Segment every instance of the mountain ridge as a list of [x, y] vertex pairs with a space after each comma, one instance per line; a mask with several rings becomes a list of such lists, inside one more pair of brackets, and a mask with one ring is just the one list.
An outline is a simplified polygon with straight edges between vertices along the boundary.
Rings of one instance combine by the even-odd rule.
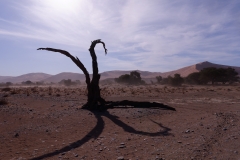
[[[224, 68], [231, 67], [235, 69], [238, 73], [240, 76], [240, 67], [217, 64], [212, 63], [207, 61], [203, 62], [201, 62], [196, 64], [184, 67], [176, 70], [165, 72], [153, 72], [147, 71], [133, 70], [125, 71], [119, 70], [107, 71], [100, 73], [101, 75], [101, 80], [111, 79], [116, 78], [120, 76], [125, 74], [129, 74], [132, 71], [138, 71], [143, 79], [152, 79], [156, 77], [157, 76], [167, 77], [168, 76], [172, 76], [177, 73], [184, 77], [188, 76], [191, 73], [195, 72], [199, 72], [201, 69], [209, 67]], [[85, 75], [81, 73], [65, 72], [61, 72], [61, 73], [54, 75], [52, 75], [44, 73], [30, 73], [14, 77], [8, 76], [0, 76], [0, 83], [4, 82], [21, 83], [21, 82], [29, 80], [33, 82], [41, 81], [48, 82], [48, 83], [53, 82], [55, 83], [60, 81], [63, 79], [70, 79], [74, 81], [76, 80], [80, 80], [81, 82], [85, 82]], [[90, 74], [90, 78], [91, 76], [93, 74]]]
[[[17, 83], [21, 83], [21, 82], [29, 80], [34, 82], [38, 81], [42, 81], [47, 78], [51, 76], [54, 76], [49, 74], [38, 72], [36, 73], [29, 73], [14, 77], [12, 76], [9, 78], [4, 79], [0, 79], [0, 82], [8, 82]], [[6, 77], [8, 77], [7, 75]]]

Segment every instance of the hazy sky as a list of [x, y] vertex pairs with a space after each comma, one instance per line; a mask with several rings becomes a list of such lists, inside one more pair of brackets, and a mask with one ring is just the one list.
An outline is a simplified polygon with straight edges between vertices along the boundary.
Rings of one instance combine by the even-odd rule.
[[240, 66], [240, 0], [0, 0], [0, 75], [5, 76], [9, 75], [14, 76], [32, 72], [42, 72], [52, 74], [56, 74], [62, 72], [82, 72], [70, 59], [58, 53], [45, 51], [37, 51], [36, 49], [40, 47], [49, 47], [61, 49], [69, 51], [72, 55], [77, 56], [87, 68], [90, 73], [92, 72], [91, 64], [91, 60], [88, 49], [92, 40], [101, 39], [105, 42], [108, 50], [107, 57], [104, 53], [104, 50], [100, 44], [96, 48], [100, 72], [111, 70], [132, 70], [136, 69], [143, 70], [164, 72], [176, 69], [204, 61], [235, 66]]

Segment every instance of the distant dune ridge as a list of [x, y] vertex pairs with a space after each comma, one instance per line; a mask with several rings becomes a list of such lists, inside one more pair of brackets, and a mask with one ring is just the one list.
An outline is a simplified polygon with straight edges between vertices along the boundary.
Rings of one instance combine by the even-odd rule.
[[6, 79], [11, 78], [11, 76], [0, 76], [0, 81]]
[[30, 74], [25, 74], [20, 76], [12, 77], [1, 79], [0, 78], [0, 82], [9, 82], [16, 83], [20, 83], [24, 81], [28, 81], [29, 80], [33, 82], [42, 81], [46, 79], [47, 78], [51, 77], [53, 75], [42, 73], [28, 73]]
[[[52, 75], [43, 73], [30, 73], [15, 77], [5, 76], [0, 76], [0, 82], [4, 82], [21, 83], [21, 82], [29, 80], [33, 82], [41, 81], [48, 82], [53, 82], [55, 83], [60, 81], [63, 79], [70, 79], [74, 81], [76, 80], [80, 80], [81, 82], [85, 82], [85, 74], [67, 72], [63, 72], [56, 75]], [[240, 67], [216, 64], [205, 61], [200, 63], [182, 68], [181, 68], [177, 70], [166, 72], [153, 72], [136, 70], [141, 73], [141, 76], [145, 81], [150, 82], [150, 81], [155, 79], [155, 77], [159, 75], [163, 77], [172, 76], [177, 73], [181, 75], [183, 77], [185, 77], [194, 72], [198, 72], [204, 68], [212, 67], [221, 68], [233, 67], [238, 73], [240, 76]], [[128, 71], [120, 71], [117, 70], [113, 71], [109, 71], [101, 73], [101, 80], [107, 80], [107, 79], [111, 80], [125, 74], [129, 74], [132, 70]]]

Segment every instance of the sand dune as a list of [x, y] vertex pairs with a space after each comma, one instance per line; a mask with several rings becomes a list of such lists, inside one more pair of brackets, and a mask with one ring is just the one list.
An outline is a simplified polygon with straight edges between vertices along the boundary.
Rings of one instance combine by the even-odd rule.
[[0, 78], [0, 82], [9, 82], [16, 83], [20, 83], [24, 81], [28, 81], [29, 80], [34, 82], [39, 81], [41, 81], [47, 78], [52, 76], [52, 75], [44, 73], [28, 73], [30, 74], [25, 74], [20, 76], [7, 78], [6, 79], [2, 79], [2, 81]]
[[52, 82], [56, 83], [64, 79], [67, 80], [67, 79], [71, 79], [73, 81], [78, 80], [83, 81], [85, 80], [85, 76], [84, 74], [74, 73], [68, 72], [65, 72], [58, 74], [50, 77], [46, 79], [43, 80], [46, 82]]
[[[32, 73], [23, 75], [16, 77], [4, 78], [4, 76], [0, 76], [0, 82], [5, 82], [20, 83], [20, 82], [29, 80], [34, 82], [39, 81], [52, 82], [56, 83], [64, 79], [79, 80], [82, 82], [86, 81], [85, 80], [85, 75], [80, 73], [63, 72], [56, 75], [51, 75], [43, 73]], [[156, 72], [142, 71], [138, 70], [136, 71], [140, 72], [142, 78], [149, 81], [153, 79], [157, 76], [167, 77], [168, 76], [172, 76], [177, 73], [184, 77], [188, 76], [191, 73], [195, 72], [199, 72], [201, 69], [209, 67], [224, 68], [230, 67], [234, 68], [240, 75], [240, 67], [231, 66], [216, 64], [205, 61], [200, 63], [189, 66], [172, 71], [166, 72]], [[101, 80], [113, 79], [125, 74], [129, 74], [132, 70], [126, 71], [113, 70], [115, 71], [109, 71], [101, 73]]]
[[6, 79], [11, 78], [11, 76], [0, 76], [0, 81]]

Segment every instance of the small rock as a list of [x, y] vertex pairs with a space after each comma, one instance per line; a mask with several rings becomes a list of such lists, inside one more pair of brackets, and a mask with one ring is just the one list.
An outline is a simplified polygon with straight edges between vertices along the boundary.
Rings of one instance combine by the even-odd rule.
[[190, 131], [191, 130], [186, 130], [185, 133], [189, 133]]
[[117, 148], [125, 148], [127, 146], [123, 145], [121, 145]]
[[18, 136], [19, 138], [19, 134], [17, 133], [13, 136], [17, 138]]
[[78, 157], [78, 154], [73, 155], [76, 157]]
[[116, 159], [118, 160], [124, 160], [124, 158], [125, 157], [121, 156]]

